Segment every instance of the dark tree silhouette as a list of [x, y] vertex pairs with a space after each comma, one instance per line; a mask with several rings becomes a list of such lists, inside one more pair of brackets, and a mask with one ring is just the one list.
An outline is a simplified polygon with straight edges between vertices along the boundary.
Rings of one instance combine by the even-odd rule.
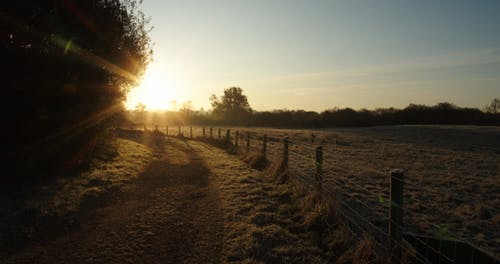
[[496, 114], [500, 112], [500, 99], [496, 98], [494, 98], [490, 104], [491, 105], [486, 106], [485, 111], [488, 113], [492, 114]]
[[219, 99], [212, 95], [211, 100], [215, 111], [207, 112], [202, 110], [192, 111], [185, 109], [177, 112], [169, 111], [161, 114], [161, 119], [155, 119], [156, 114], [147, 111], [142, 113], [134, 111], [129, 111], [128, 116], [131, 121], [140, 124], [144, 122], [177, 125], [218, 125], [222, 124], [229, 125], [242, 125], [295, 128], [314, 128], [356, 126], [370, 126], [412, 124], [444, 124], [467, 125], [500, 125], [500, 113], [488, 113], [475, 108], [460, 107], [450, 103], [439, 103], [433, 106], [410, 104], [405, 109], [387, 108], [379, 108], [374, 110], [345, 108], [335, 108], [323, 111], [319, 113], [313, 111], [295, 110], [252, 111], [245, 114], [244, 118], [233, 121], [229, 119], [224, 119], [224, 112]]
[[38, 168], [50, 169], [56, 164], [59, 170], [81, 162], [95, 146], [98, 132], [103, 131], [107, 124], [122, 111], [122, 101], [127, 88], [136, 83], [145, 66], [149, 61], [151, 52], [148, 31], [147, 20], [143, 14], [137, 10], [137, 0], [20, 0], [3, 2], [0, 14], [0, 44], [2, 63], [2, 81], [3, 113], [10, 113], [5, 120], [7, 144], [2, 156], [20, 173], [21, 169]]
[[243, 94], [243, 90], [239, 87], [231, 87], [225, 89], [223, 94], [220, 99], [215, 95], [212, 95], [210, 98], [213, 114], [216, 118], [226, 123], [240, 124], [244, 124], [248, 120], [244, 119], [251, 115], [252, 111], [247, 99], [246, 95]]

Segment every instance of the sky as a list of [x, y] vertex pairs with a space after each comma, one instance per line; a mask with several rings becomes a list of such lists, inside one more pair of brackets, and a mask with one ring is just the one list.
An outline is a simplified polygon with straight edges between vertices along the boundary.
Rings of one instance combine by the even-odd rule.
[[380, 107], [404, 107], [411, 103], [432, 105], [446, 101], [461, 106], [482, 108], [494, 98], [500, 96], [500, 1], [423, 0], [329, 1], [260, 0], [244, 1], [192, 1], [144, 0], [140, 8], [150, 20], [154, 54], [150, 70], [161, 76], [156, 89], [168, 90], [157, 94], [168, 94], [168, 100], [177, 102], [174, 108], [189, 100], [195, 108], [210, 109], [209, 97], [213, 94], [222, 95], [224, 88], [241, 86], [254, 110], [297, 109], [320, 111], [337, 107], [345, 107], [374, 109]]

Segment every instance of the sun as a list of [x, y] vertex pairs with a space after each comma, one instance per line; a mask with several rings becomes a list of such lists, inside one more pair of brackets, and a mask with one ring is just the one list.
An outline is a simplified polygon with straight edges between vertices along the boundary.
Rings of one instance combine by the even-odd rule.
[[129, 91], [125, 105], [127, 109], [131, 110], [135, 109], [137, 105], [142, 104], [146, 106], [146, 110], [156, 111], [159, 110], [171, 110], [172, 106], [172, 102], [177, 100], [175, 92], [176, 87], [171, 77], [169, 78], [167, 71], [158, 65], [154, 64], [148, 67], [143, 77], [143, 79], [140, 85], [134, 88]]

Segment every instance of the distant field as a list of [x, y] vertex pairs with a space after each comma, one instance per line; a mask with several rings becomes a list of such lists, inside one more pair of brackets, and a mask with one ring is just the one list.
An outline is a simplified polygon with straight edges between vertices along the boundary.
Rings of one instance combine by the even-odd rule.
[[[282, 138], [290, 137], [290, 171], [293, 176], [311, 184], [314, 184], [314, 148], [320, 145], [324, 147], [325, 189], [334, 194], [341, 194], [342, 201], [361, 212], [374, 224], [384, 229], [387, 225], [389, 174], [390, 169], [399, 168], [405, 169], [404, 212], [404, 225], [407, 231], [459, 238], [465, 241], [470, 242], [498, 255], [500, 250], [500, 127], [452, 126], [397, 126], [311, 130], [257, 128], [240, 127], [231, 129], [233, 136], [235, 130], [239, 131], [241, 148], [245, 149], [246, 131], [251, 133], [251, 150], [260, 151], [262, 147], [262, 134], [268, 135], [268, 155], [271, 160], [278, 160], [282, 154]], [[201, 128], [193, 128], [193, 136], [201, 136]], [[176, 126], [170, 130], [170, 135], [178, 132]], [[217, 137], [218, 129], [214, 128], [213, 136]], [[186, 128], [182, 128], [184, 135], [189, 135]], [[222, 128], [222, 138], [226, 131]], [[208, 126], [205, 135], [209, 136]]]

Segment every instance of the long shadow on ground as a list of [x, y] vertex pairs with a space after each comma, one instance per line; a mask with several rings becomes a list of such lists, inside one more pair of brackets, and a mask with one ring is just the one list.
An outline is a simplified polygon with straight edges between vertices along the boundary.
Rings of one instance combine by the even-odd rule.
[[221, 258], [223, 226], [223, 218], [221, 205], [217, 190], [209, 181], [209, 171], [201, 159], [182, 142], [167, 141], [163, 147], [164, 151], [158, 151], [160, 158], [152, 162], [139, 174], [138, 178], [123, 186], [118, 194], [106, 203], [98, 199], [86, 203], [85, 209], [91, 216], [82, 221], [78, 227], [50, 241], [27, 247], [1, 261], [7, 263], [84, 263], [88, 262], [123, 263], [219, 263]]

